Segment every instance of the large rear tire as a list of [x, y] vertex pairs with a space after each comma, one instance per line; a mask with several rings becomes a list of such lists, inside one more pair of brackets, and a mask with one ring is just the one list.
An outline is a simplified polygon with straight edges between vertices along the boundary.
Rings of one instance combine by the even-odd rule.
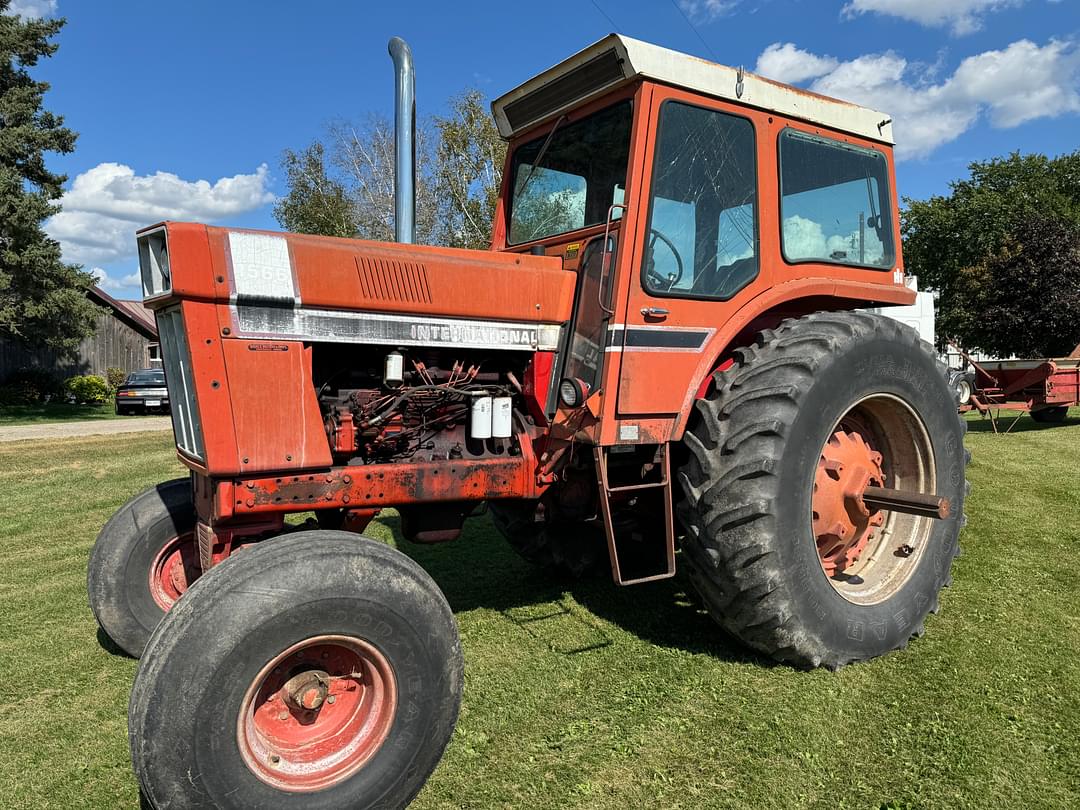
[[[678, 475], [686, 497], [679, 510], [686, 533], [682, 546], [690, 576], [711, 615], [728, 631], [765, 655], [799, 666], [836, 668], [905, 646], [911, 636], [921, 634], [926, 614], [937, 609], [940, 589], [948, 584], [963, 517], [966, 452], [962, 444], [965, 425], [959, 418], [944, 368], [914, 331], [886, 317], [854, 313], [820, 313], [785, 322], [759, 336], [756, 344], [737, 351], [733, 366], [716, 374], [707, 395], [699, 401], [684, 438], [689, 457]], [[862, 488], [868, 483], [948, 497], [952, 515], [942, 520], [891, 513], [860, 512]]]
[[165, 617], [150, 640], [135, 679], [129, 709], [129, 735], [133, 764], [146, 802], [158, 808], [400, 808], [412, 801], [436, 766], [453, 732], [461, 700], [463, 663], [455, 619], [438, 586], [413, 561], [396, 550], [347, 532], [307, 531], [242, 550], [209, 571]]
[[150, 635], [165, 613], [198, 574], [198, 557], [194, 534], [197, 519], [189, 477], [162, 482], [130, 500], [113, 515], [99, 533], [88, 562], [87, 585], [90, 606], [100, 626], [116, 645], [134, 658], [140, 655]]

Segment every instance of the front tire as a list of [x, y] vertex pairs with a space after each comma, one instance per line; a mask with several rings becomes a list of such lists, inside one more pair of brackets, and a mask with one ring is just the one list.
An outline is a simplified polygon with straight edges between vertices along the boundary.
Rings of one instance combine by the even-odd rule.
[[308, 531], [242, 550], [209, 571], [164, 619], [149, 642], [134, 683], [129, 710], [129, 737], [134, 767], [147, 802], [159, 808], [331, 808], [404, 807], [415, 797], [437, 764], [453, 732], [461, 700], [463, 662], [455, 620], [439, 588], [422, 569], [399, 551], [347, 532]]
[[[921, 634], [926, 614], [937, 609], [939, 590], [948, 583], [963, 517], [965, 451], [962, 444], [964, 429], [943, 367], [914, 331], [886, 317], [853, 313], [821, 313], [786, 322], [760, 335], [757, 344], [738, 350], [733, 366], [716, 374], [710, 391], [699, 402], [684, 438], [689, 457], [678, 476], [686, 496], [679, 513], [686, 530], [683, 548], [691, 579], [713, 617], [728, 631], [765, 655], [799, 666], [836, 668], [905, 646], [911, 636]], [[945, 496], [951, 502], [951, 516], [943, 520], [880, 512], [862, 515], [857, 507], [866, 483]]]
[[190, 478], [178, 478], [159, 484], [131, 499], [112, 516], [99, 533], [88, 562], [87, 584], [89, 603], [99, 625], [118, 647], [131, 656], [138, 657], [161, 618], [199, 573], [197, 549], [194, 538], [196, 517]]

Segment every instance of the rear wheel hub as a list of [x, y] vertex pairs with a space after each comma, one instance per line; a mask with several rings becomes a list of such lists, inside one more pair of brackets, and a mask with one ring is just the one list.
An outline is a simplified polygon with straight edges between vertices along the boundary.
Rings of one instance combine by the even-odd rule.
[[823, 447], [815, 475], [812, 505], [813, 529], [821, 564], [828, 576], [835, 576], [859, 560], [876, 529], [884, 523], [884, 512], [872, 512], [863, 501], [863, 492], [867, 486], [884, 486], [883, 457], [867, 441], [857, 427], [842, 423]]

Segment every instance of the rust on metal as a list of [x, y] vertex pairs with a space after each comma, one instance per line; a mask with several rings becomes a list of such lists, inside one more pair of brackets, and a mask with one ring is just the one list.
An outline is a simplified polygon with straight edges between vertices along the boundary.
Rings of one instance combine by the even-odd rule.
[[834, 433], [823, 449], [815, 476], [812, 510], [813, 529], [822, 565], [828, 575], [832, 576], [842, 571], [859, 559], [876, 529], [884, 523], [884, 515], [867, 507], [862, 493], [869, 487], [880, 487], [884, 481], [882, 455], [871, 447], [858, 431], [849, 432], [841, 428]]
[[313, 508], [345, 508], [363, 510], [422, 503], [453, 501], [465, 499], [478, 501], [496, 498], [525, 498], [538, 496], [532, 472], [532, 464], [523, 456], [365, 465], [337, 468], [329, 473], [267, 477], [233, 481], [235, 491], [243, 490], [247, 497], [237, 497], [233, 505], [234, 514], [302, 511]]
[[949, 499], [934, 495], [873, 486], [867, 486], [863, 492], [863, 501], [871, 511], [885, 510], [939, 519], [949, 518], [951, 512], [951, 505]]

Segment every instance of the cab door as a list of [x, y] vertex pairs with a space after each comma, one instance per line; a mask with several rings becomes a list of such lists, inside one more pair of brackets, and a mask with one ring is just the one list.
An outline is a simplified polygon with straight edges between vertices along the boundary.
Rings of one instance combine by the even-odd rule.
[[683, 411], [700, 382], [702, 355], [715, 332], [733, 313], [769, 283], [762, 273], [758, 168], [762, 149], [758, 142], [756, 112], [658, 85], [652, 95], [651, 120], [654, 134], [646, 151], [645, 181], [639, 201], [642, 225], [637, 229], [626, 306], [612, 325], [608, 351], [622, 353], [616, 409], [620, 417], [674, 415]]

